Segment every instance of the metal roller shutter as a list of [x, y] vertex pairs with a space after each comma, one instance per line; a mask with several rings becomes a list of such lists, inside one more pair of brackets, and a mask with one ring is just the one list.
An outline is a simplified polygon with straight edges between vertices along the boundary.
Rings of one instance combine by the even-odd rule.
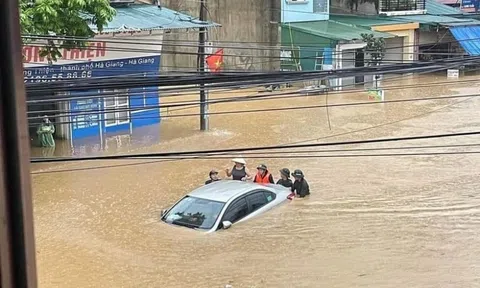
[[404, 37], [396, 37], [394, 38], [386, 39], [385, 42], [386, 46], [385, 44], [386, 49], [385, 56], [383, 60], [383, 64], [388, 64], [401, 63], [403, 62], [403, 58], [404, 48], [403, 49], [404, 41]]

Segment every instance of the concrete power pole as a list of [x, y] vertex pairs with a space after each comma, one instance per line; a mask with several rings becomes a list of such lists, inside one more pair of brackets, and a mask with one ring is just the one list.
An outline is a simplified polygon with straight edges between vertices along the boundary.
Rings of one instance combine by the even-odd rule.
[[[199, 43], [197, 61], [197, 69], [200, 75], [204, 76], [205, 72], [205, 42], [207, 29], [203, 27], [199, 29]], [[208, 130], [208, 113], [207, 109], [208, 107], [206, 93], [205, 88], [205, 84], [201, 83], [200, 86], [200, 130], [204, 131]], [[206, 9], [205, 4], [206, 0], [201, 0], [200, 3], [199, 21], [206, 21]]]

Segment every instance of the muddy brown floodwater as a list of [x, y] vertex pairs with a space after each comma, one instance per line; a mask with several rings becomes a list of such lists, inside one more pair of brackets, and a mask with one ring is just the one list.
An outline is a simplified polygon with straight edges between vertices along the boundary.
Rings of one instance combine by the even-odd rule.
[[[230, 229], [207, 235], [195, 231], [169, 226], [159, 222], [159, 212], [190, 190], [202, 184], [211, 168], [223, 169], [232, 165], [227, 159], [180, 161], [52, 173], [48, 171], [137, 163], [142, 160], [105, 161], [45, 165], [32, 167], [39, 287], [83, 287], [224, 287], [227, 283], [235, 287], [433, 287], [480, 287], [480, 210], [479, 157], [474, 154], [441, 156], [281, 159], [248, 159], [248, 167], [252, 168], [264, 161], [276, 175], [281, 167], [302, 168], [313, 190], [309, 199], [294, 201]], [[473, 98], [329, 108], [331, 131], [328, 126], [325, 109], [299, 110], [238, 115], [211, 115], [211, 131], [198, 133], [198, 117], [164, 119], [161, 129], [162, 142], [142, 148], [133, 141], [124, 143], [116, 153], [174, 151], [268, 145], [306, 140], [333, 141], [443, 133], [477, 130], [480, 122], [480, 100]], [[479, 86], [474, 82], [386, 91], [386, 99], [479, 93]], [[297, 99], [220, 104], [210, 107], [215, 111], [323, 104], [326, 97], [311, 96]], [[480, 143], [480, 136], [369, 145], [363, 147], [473, 143]], [[329, 95], [329, 103], [367, 101], [366, 93]], [[423, 84], [432, 81], [447, 81], [444, 76], [407, 78], [395, 81], [395, 85]], [[250, 90], [211, 96], [214, 97], [255, 94]], [[169, 113], [192, 113], [198, 110], [169, 111]]]

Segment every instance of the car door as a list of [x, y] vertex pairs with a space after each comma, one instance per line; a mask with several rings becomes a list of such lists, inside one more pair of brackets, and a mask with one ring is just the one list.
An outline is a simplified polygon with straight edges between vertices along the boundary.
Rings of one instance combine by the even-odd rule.
[[230, 204], [226, 210], [222, 218], [222, 222], [225, 221], [230, 221], [232, 224], [237, 222], [249, 214], [249, 207], [245, 197], [240, 197], [242, 198], [237, 199]]
[[246, 196], [246, 199], [248, 203], [249, 207], [249, 214], [263, 207], [270, 202], [274, 200], [276, 195], [275, 194], [268, 191], [261, 190], [259, 191], [255, 191]]

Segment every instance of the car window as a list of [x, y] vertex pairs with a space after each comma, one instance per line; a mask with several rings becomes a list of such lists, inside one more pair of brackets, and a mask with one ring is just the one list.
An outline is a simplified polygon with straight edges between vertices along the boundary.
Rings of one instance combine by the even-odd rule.
[[248, 195], [247, 198], [246, 196], [248, 202], [250, 203], [252, 211], [251, 212], [255, 211], [262, 207], [269, 202], [264, 192], [262, 191]]
[[276, 194], [274, 193], [265, 191], [264, 193], [266, 198], [267, 198], [267, 202], [271, 202], [272, 201], [276, 198]]
[[247, 202], [245, 198], [242, 198], [235, 201], [230, 205], [225, 213], [225, 214], [222, 221], [229, 221], [232, 223], [234, 223], [246, 216], [248, 213], [248, 206]]
[[215, 223], [225, 203], [193, 197], [186, 196], [171, 209], [162, 219], [166, 222], [172, 224], [184, 226], [191, 228], [206, 229], [211, 229]]

